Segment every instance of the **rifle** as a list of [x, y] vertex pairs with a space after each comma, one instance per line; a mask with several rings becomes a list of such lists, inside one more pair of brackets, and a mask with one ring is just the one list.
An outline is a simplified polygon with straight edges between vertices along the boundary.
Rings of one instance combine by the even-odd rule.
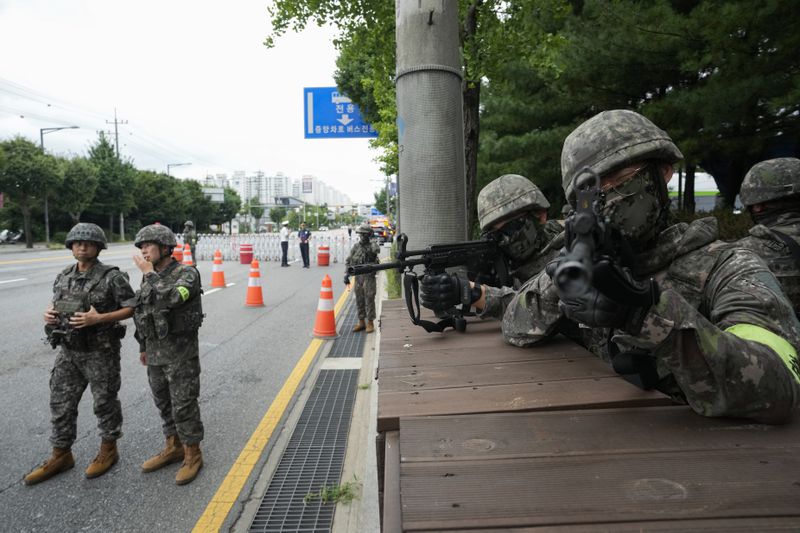
[[[625, 277], [617, 265], [621, 260], [622, 264], [632, 264], [632, 252], [625, 248], [626, 242], [622, 236], [613, 237], [602, 213], [605, 203], [605, 195], [602, 191], [600, 176], [588, 167], [584, 167], [576, 181], [576, 206], [565, 221], [565, 243], [566, 255], [555, 270], [553, 281], [561, 293], [567, 297], [578, 297], [586, 293], [593, 287], [622, 304], [639, 307], [649, 307], [653, 301], [653, 284], [648, 282], [638, 282], [629, 277]], [[589, 179], [580, 179], [587, 174]]]
[[[356, 275], [372, 273], [382, 270], [396, 269], [403, 274], [404, 293], [412, 323], [422, 327], [428, 332], [436, 331], [440, 332], [450, 327], [462, 332], [466, 329], [465, 316], [475, 316], [467, 310], [452, 308], [442, 312], [441, 320], [437, 323], [420, 319], [419, 288], [419, 279], [426, 274], [434, 275], [444, 273], [447, 268], [465, 266], [469, 280], [493, 286], [512, 285], [506, 262], [495, 240], [488, 238], [481, 240], [442, 244], [434, 244], [420, 250], [407, 250], [407, 236], [402, 233], [397, 236], [397, 261], [375, 264], [350, 266], [347, 270], [347, 275]], [[414, 266], [423, 265], [425, 270], [421, 276], [414, 272]]]

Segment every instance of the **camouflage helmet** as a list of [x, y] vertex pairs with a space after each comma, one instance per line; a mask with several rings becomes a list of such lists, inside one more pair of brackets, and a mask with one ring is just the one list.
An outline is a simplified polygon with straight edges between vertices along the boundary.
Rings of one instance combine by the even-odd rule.
[[107, 248], [107, 240], [103, 230], [98, 225], [91, 223], [79, 223], [74, 226], [71, 229], [68, 233], [65, 240], [65, 247], [71, 249], [73, 242], [78, 241], [88, 241], [95, 242], [100, 250]]
[[766, 202], [794, 195], [800, 194], [800, 159], [794, 158], [777, 158], [760, 162], [753, 166], [746, 175], [740, 189], [740, 198], [744, 207], [749, 207], [755, 204]]
[[175, 235], [168, 227], [158, 224], [151, 224], [140, 229], [136, 236], [134, 244], [137, 248], [141, 248], [143, 243], [148, 242], [153, 242], [163, 246], [174, 247], [178, 244]]
[[666, 132], [654, 125], [650, 120], [636, 112], [628, 110], [612, 110], [602, 112], [584, 122], [569, 134], [564, 142], [561, 157], [562, 185], [568, 202], [574, 203], [574, 181], [587, 166], [593, 170], [601, 177], [611, 171], [642, 160], [651, 159], [658, 159], [672, 164], [683, 159], [683, 155]]
[[527, 178], [516, 174], [506, 174], [494, 180], [481, 190], [477, 199], [477, 210], [481, 231], [486, 231], [499, 221], [507, 219], [513, 216], [532, 209], [548, 209], [550, 204], [538, 187]]
[[373, 232], [372, 227], [367, 223], [363, 223], [356, 229], [356, 233], [363, 234], [372, 234]]
[[190, 220], [187, 220], [184, 224], [185, 227], [190, 227], [194, 228], [194, 222]]

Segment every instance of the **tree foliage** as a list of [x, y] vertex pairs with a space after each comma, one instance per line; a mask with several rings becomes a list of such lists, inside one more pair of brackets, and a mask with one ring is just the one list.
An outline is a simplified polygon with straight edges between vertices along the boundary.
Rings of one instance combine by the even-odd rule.
[[58, 191], [56, 204], [69, 214], [73, 224], [80, 222], [81, 214], [93, 201], [99, 182], [98, 169], [91, 161], [82, 157], [76, 157], [69, 160], [60, 160], [63, 177]]

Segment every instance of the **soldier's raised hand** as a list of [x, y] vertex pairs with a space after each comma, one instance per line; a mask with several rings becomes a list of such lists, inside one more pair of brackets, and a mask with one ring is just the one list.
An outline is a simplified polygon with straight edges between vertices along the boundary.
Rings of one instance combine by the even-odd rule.
[[44, 320], [46, 324], [51, 325], [56, 325], [58, 322], [58, 315], [54, 308], [52, 304], [44, 311]]

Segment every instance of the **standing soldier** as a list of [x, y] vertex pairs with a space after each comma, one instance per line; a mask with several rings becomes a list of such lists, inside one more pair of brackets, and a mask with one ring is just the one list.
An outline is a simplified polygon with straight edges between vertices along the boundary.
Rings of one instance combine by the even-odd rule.
[[310, 268], [309, 247], [309, 243], [308, 241], [311, 235], [311, 233], [306, 227], [305, 223], [303, 221], [300, 225], [300, 230], [298, 231], [299, 245], [301, 253], [303, 264], [303, 268]]
[[95, 224], [79, 223], [73, 227], [67, 235], [65, 244], [72, 252], [77, 263], [63, 270], [56, 278], [53, 289], [54, 295], [52, 303], [44, 313], [45, 330], [52, 347], [60, 346], [50, 378], [50, 400], [52, 431], [50, 441], [53, 447], [52, 456], [24, 478], [25, 485], [33, 485], [73, 467], [75, 461], [70, 449], [76, 438], [78, 405], [86, 387], [90, 384], [94, 402], [94, 412], [98, 419], [98, 427], [102, 441], [99, 453], [85, 471], [86, 478], [95, 478], [105, 473], [119, 460], [116, 441], [121, 436], [122, 412], [118, 394], [120, 386], [120, 339], [124, 336], [125, 328], [118, 322], [133, 316], [134, 293], [129, 284], [127, 275], [115, 267], [101, 263], [98, 259], [99, 252], [107, 247], [104, 231]]
[[[376, 273], [356, 275], [355, 284], [355, 293], [359, 320], [353, 329], [354, 333], [365, 329], [367, 334], [374, 331], [376, 285]], [[359, 240], [352, 248], [346, 262], [347, 267], [358, 265], [379, 263], [378, 258], [380, 251], [379, 245], [372, 238], [372, 228], [365, 222], [355, 231], [359, 236]], [[351, 283], [349, 275], [345, 275], [344, 282], [347, 286]]]
[[196, 255], [196, 245], [198, 240], [197, 235], [193, 221], [189, 220], [185, 221], [183, 237], [184, 235], [184, 243], [189, 244], [191, 252], [194, 265], [198, 265], [197, 264], [198, 259]]
[[148, 379], [156, 406], [162, 419], [162, 429], [166, 439], [166, 448], [143, 463], [142, 472], [151, 472], [183, 459], [183, 464], [176, 476], [176, 484], [183, 485], [194, 480], [203, 464], [202, 456], [199, 445], [204, 435], [198, 401], [200, 386], [200, 368], [198, 338], [198, 330], [202, 323], [201, 282], [197, 268], [182, 265], [172, 259], [171, 254], [177, 243], [175, 235], [167, 227], [154, 224], [142, 228], [136, 236], [135, 245], [141, 249], [142, 256], [134, 256], [134, 261], [143, 274], [141, 287], [137, 294], [137, 305], [135, 314], [136, 336], [140, 346], [140, 362], [147, 367]]
[[800, 158], [779, 158], [761, 162], [753, 166], [745, 176], [740, 192], [740, 198], [756, 224], [750, 231], [750, 235], [737, 243], [741, 246], [752, 250], [762, 257], [775, 275], [793, 306], [796, 315], [800, 317]]
[[281, 249], [281, 267], [289, 267], [288, 258], [288, 250], [290, 231], [288, 227], [289, 222], [286, 219], [282, 224], [279, 234]]

